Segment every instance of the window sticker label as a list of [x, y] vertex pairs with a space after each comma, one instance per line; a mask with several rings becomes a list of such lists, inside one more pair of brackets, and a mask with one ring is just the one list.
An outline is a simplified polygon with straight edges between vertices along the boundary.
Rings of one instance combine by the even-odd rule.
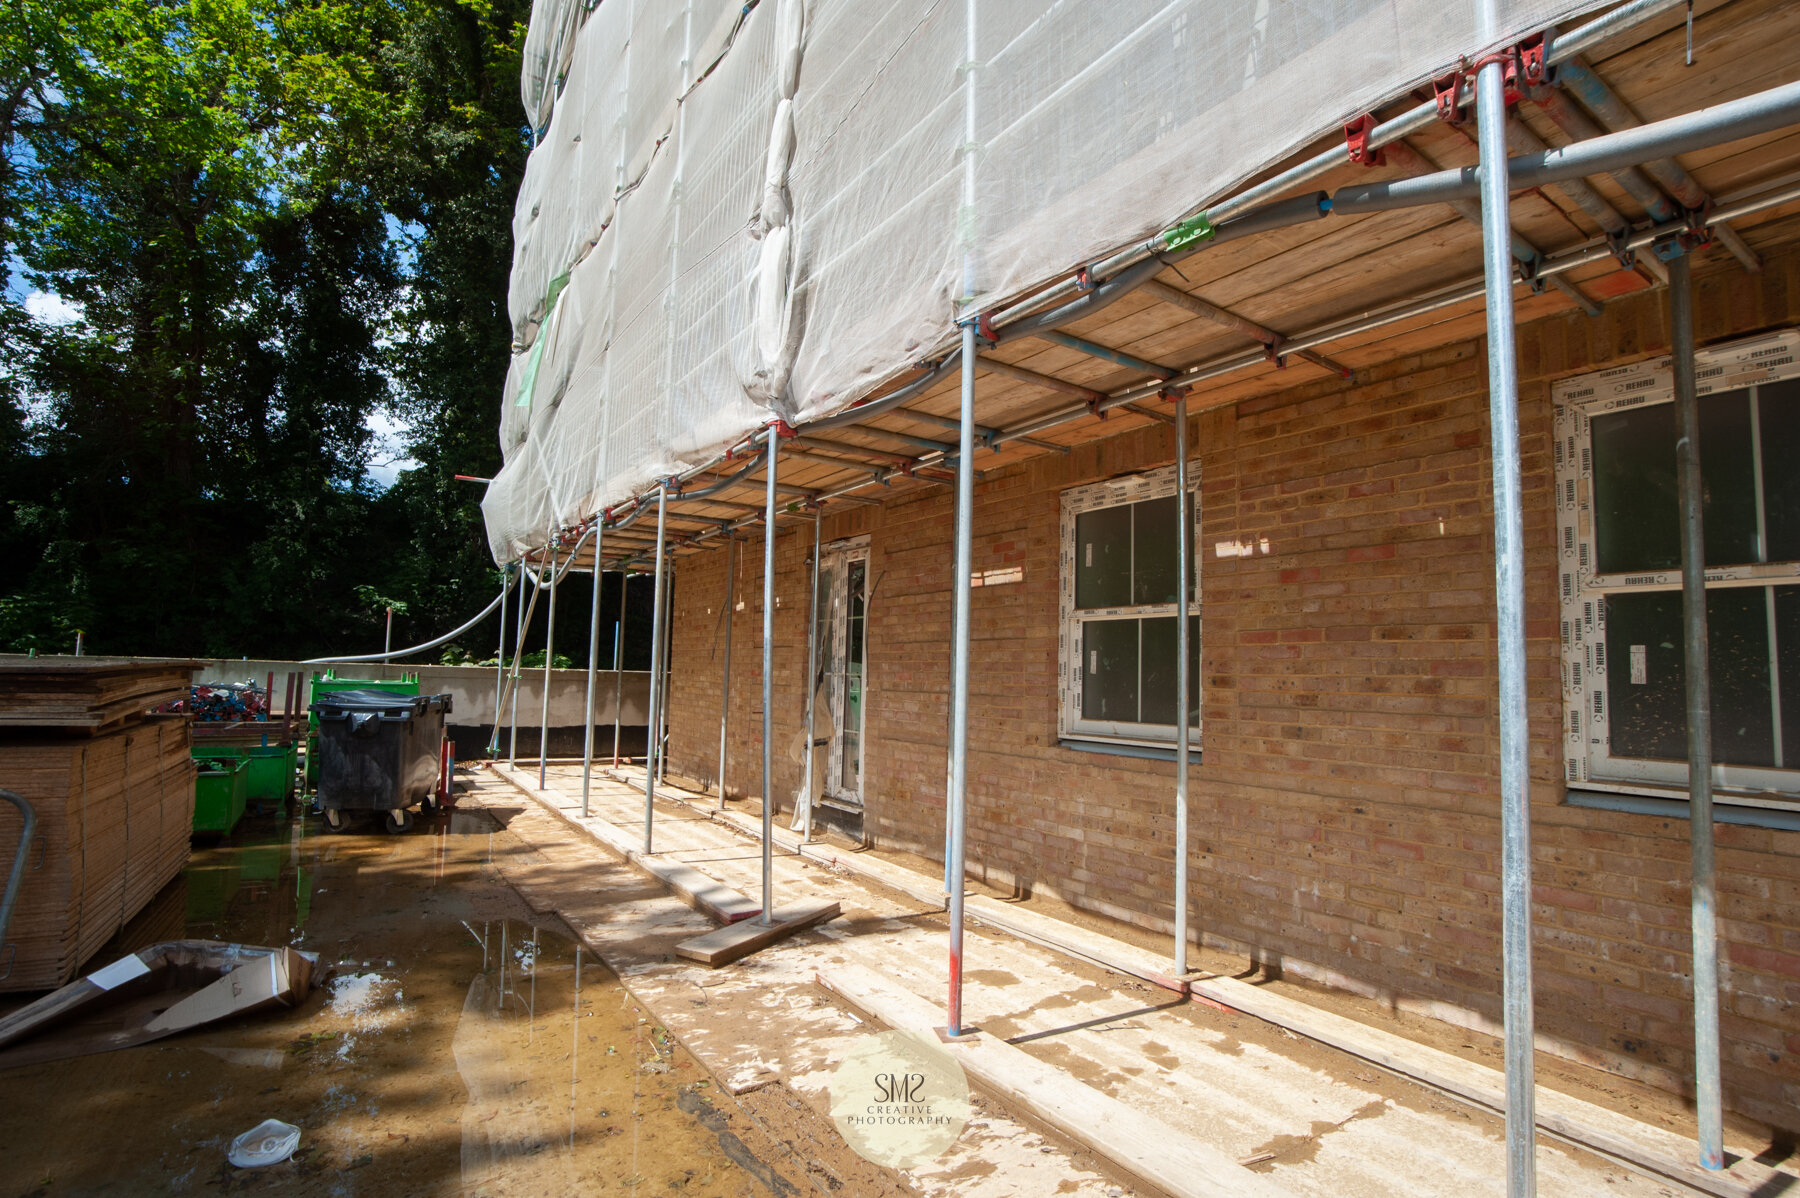
[[1647, 685], [1647, 646], [1642, 644], [1635, 644], [1630, 646], [1629, 654], [1630, 668], [1630, 682], [1635, 685]]

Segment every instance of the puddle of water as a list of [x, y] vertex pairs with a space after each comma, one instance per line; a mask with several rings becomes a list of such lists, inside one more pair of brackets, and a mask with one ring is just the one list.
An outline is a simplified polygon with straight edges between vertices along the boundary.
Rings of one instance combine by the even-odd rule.
[[[335, 972], [302, 1006], [215, 1026], [140, 1048], [0, 1072], [0, 1194], [205, 1193], [252, 1190], [311, 1195], [465, 1195], [472, 1198], [581, 1193], [743, 1195], [768, 1193], [770, 1172], [745, 1149], [746, 1122], [692, 1059], [640, 1010], [612, 973], [562, 930], [535, 917], [492, 868], [491, 820], [483, 813], [454, 813], [425, 822], [411, 835], [315, 836], [316, 821], [248, 820], [232, 841], [196, 849], [188, 869], [103, 956], [181, 936], [300, 947], [320, 954]], [[231, 1138], [271, 1116], [302, 1127], [301, 1148], [289, 1162], [259, 1170], [238, 1170], [224, 1160]], [[34, 996], [5, 996], [0, 1015]]]

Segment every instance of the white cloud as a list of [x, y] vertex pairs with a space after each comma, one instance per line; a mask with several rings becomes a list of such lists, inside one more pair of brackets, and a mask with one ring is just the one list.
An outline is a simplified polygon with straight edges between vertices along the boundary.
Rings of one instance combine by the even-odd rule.
[[398, 419], [389, 411], [378, 409], [365, 418], [365, 425], [374, 435], [373, 458], [369, 467], [370, 476], [379, 488], [384, 490], [392, 486], [401, 472], [417, 467], [420, 463], [406, 455], [404, 436], [410, 429], [410, 423]]
[[24, 307], [28, 315], [42, 323], [59, 326], [77, 323], [83, 320], [85, 314], [82, 305], [68, 301], [55, 293], [32, 289], [24, 298]]

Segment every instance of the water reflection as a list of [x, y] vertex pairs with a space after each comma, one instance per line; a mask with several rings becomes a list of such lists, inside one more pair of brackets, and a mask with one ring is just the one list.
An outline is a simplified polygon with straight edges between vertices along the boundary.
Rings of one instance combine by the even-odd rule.
[[59, 1192], [208, 1193], [252, 1180], [223, 1161], [223, 1145], [262, 1118], [277, 1117], [304, 1129], [295, 1158], [254, 1175], [257, 1183], [300, 1194], [442, 1193], [486, 1196], [595, 1192], [761, 1194], [768, 1185], [725, 1154], [720, 1139], [744, 1147], [725, 1127], [705, 1072], [639, 1009], [611, 972], [557, 925], [538, 920], [494, 870], [496, 825], [482, 812], [458, 812], [423, 820], [412, 835], [318, 835], [315, 819], [245, 819], [234, 838], [196, 850], [186, 874], [154, 901], [129, 934], [143, 937], [155, 911], [162, 921], [143, 943], [186, 936], [253, 943], [289, 943], [318, 952], [335, 973], [303, 1006], [116, 1053], [9, 1071], [1, 1081], [0, 1142], [12, 1146], [4, 1178], [57, 1178]]

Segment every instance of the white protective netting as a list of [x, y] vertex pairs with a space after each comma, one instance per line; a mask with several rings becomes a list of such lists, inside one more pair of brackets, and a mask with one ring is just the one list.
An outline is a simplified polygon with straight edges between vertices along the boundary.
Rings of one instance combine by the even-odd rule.
[[[764, 0], [750, 8], [725, 0], [537, 0], [521, 89], [532, 121], [549, 120], [519, 192], [509, 307], [516, 347], [500, 414], [505, 464], [482, 505], [497, 560], [546, 544], [549, 534], [715, 453], [776, 416], [795, 422], [835, 412], [953, 338], [967, 255], [974, 296], [994, 303], [1169, 226], [1325, 132], [1483, 51], [1473, 2], [1433, 0]], [[1593, 0], [1502, 0], [1501, 44], [1601, 5]], [[965, 197], [964, 151], [973, 154], [973, 194]], [[973, 7], [977, 38], [970, 56], [967, 20]]]

